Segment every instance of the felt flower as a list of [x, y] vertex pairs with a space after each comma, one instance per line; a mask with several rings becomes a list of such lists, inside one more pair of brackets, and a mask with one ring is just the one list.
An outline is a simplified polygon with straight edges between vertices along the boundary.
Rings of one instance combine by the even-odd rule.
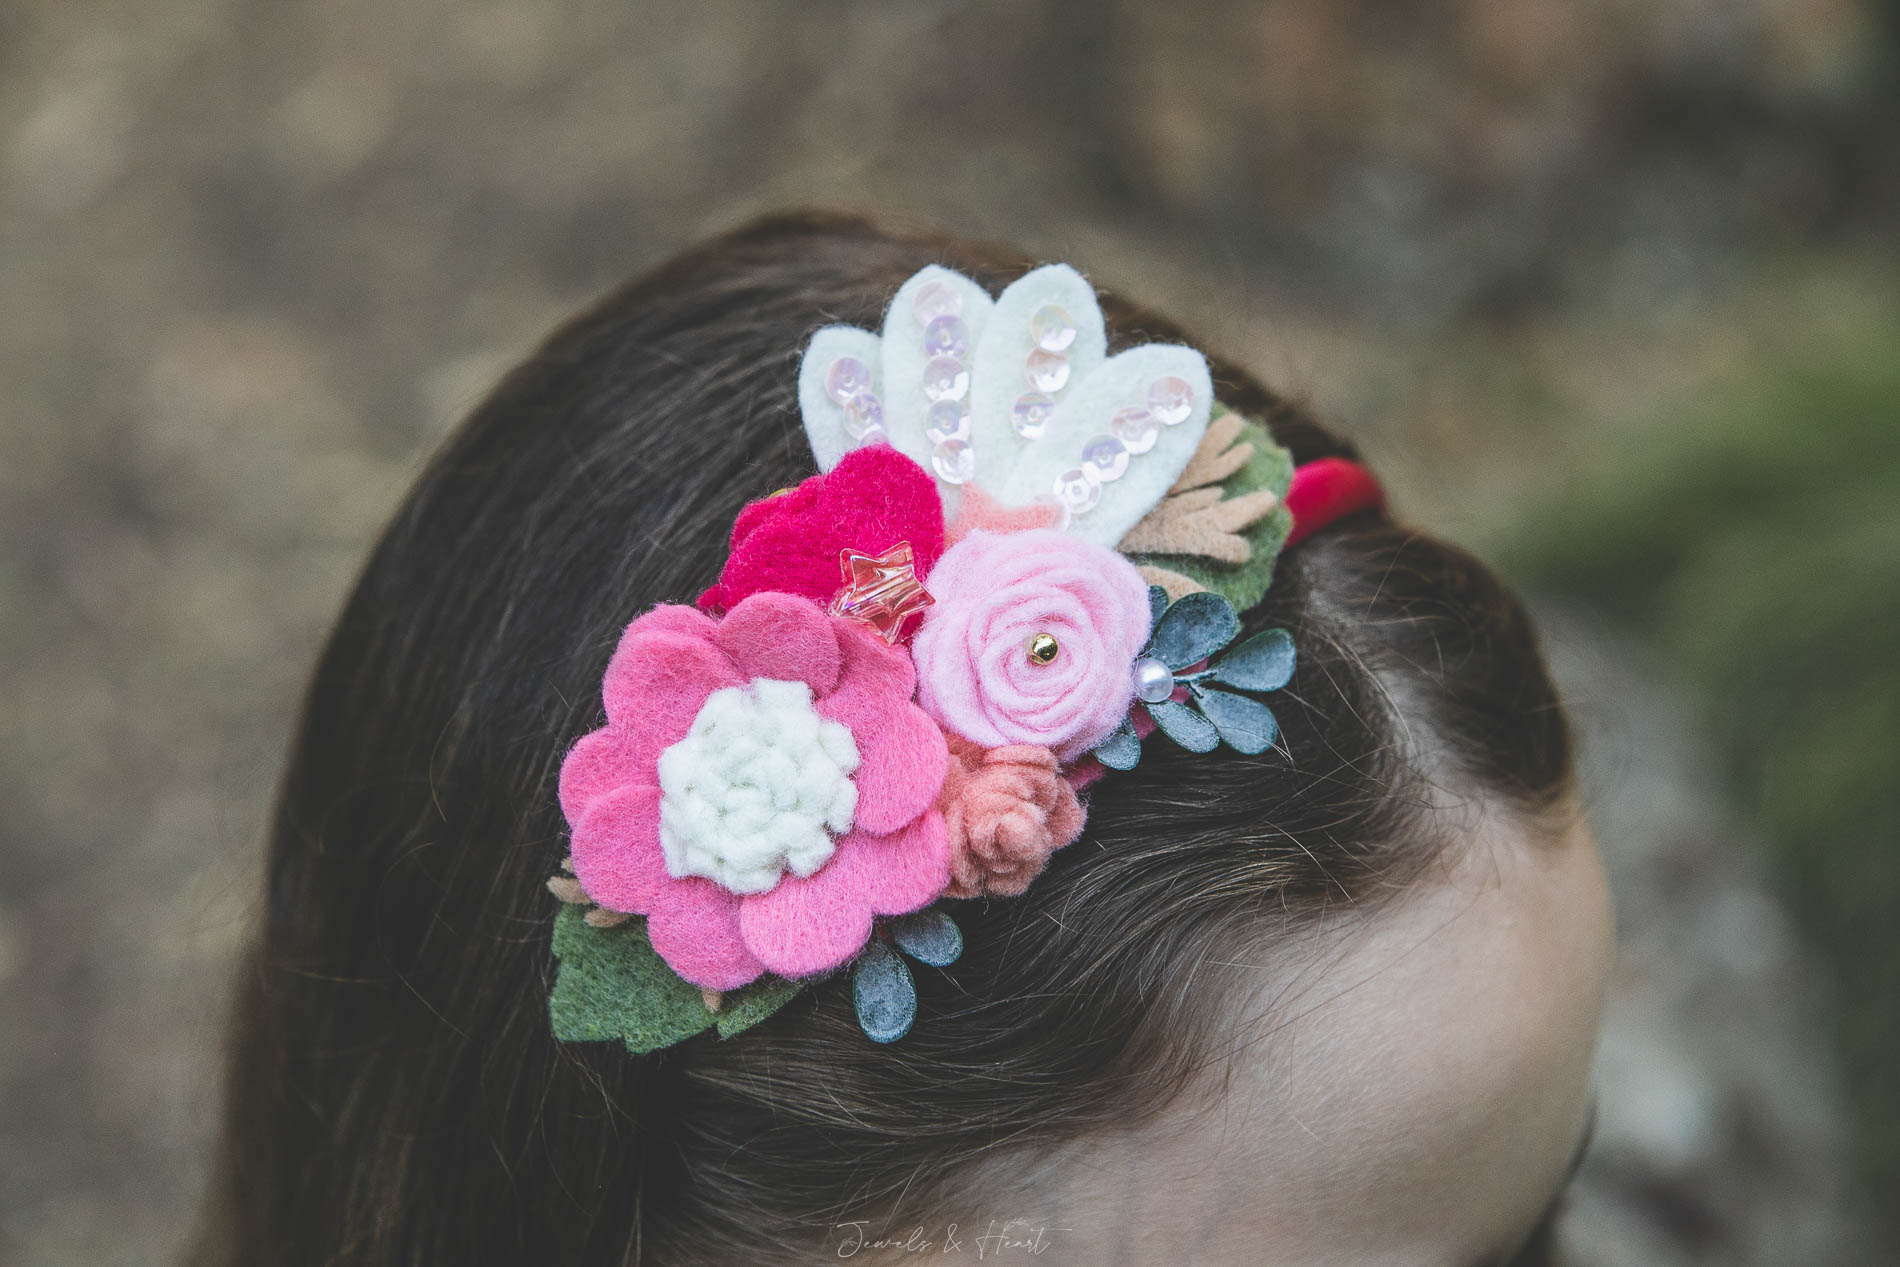
[[710, 614], [733, 609], [750, 595], [767, 592], [797, 594], [824, 605], [841, 587], [839, 555], [847, 549], [878, 556], [900, 543], [909, 543], [917, 575], [926, 575], [944, 550], [944, 510], [933, 478], [913, 461], [889, 445], [873, 445], [847, 453], [829, 472], [806, 479], [794, 488], [748, 504], [740, 513], [732, 531], [729, 558], [717, 582], [700, 596], [697, 607]]
[[1114, 551], [1060, 531], [1040, 529], [1005, 533], [973, 532], [947, 551], [927, 579], [936, 604], [927, 610], [912, 646], [919, 678], [919, 703], [947, 729], [989, 749], [1021, 744], [1048, 748], [1066, 763], [1087, 752], [1127, 716], [1135, 694], [1130, 666], [1149, 635], [1148, 588], [1135, 566]]
[[961, 738], [950, 739], [951, 762], [939, 802], [951, 844], [951, 881], [945, 897], [1019, 896], [1044, 867], [1051, 853], [1077, 838], [1084, 822], [1084, 811], [1071, 784], [1063, 777], [1057, 757], [1048, 749], [1029, 745], [1013, 745], [987, 750]]
[[602, 682], [608, 724], [578, 741], [561, 767], [560, 800], [571, 827], [574, 875], [587, 897], [606, 910], [644, 915], [652, 947], [680, 978], [708, 990], [732, 990], [768, 972], [790, 978], [824, 973], [849, 961], [869, 939], [875, 917], [919, 911], [940, 894], [948, 880], [948, 840], [936, 804], [948, 760], [939, 728], [912, 702], [915, 676], [908, 657], [856, 622], [832, 617], [804, 597], [765, 592], [742, 600], [721, 620], [679, 605], [658, 607], [627, 626]]

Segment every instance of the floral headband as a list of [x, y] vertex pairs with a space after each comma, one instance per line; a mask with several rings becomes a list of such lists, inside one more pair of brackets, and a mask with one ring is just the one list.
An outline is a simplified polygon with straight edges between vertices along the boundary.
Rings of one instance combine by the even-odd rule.
[[838, 325], [813, 335], [798, 373], [800, 412], [820, 474], [743, 509], [723, 572], [694, 606], [660, 605], [627, 626], [602, 680], [606, 722], [567, 753], [558, 785], [572, 852], [548, 887], [563, 901], [552, 941], [560, 965], [549, 1008], [561, 1040], [618, 1040], [638, 1054], [711, 1030], [728, 1037], [764, 1019], [808, 984], [848, 969], [862, 1030], [880, 1043], [902, 1037], [917, 1011], [909, 959], [941, 968], [958, 958], [963, 940], [943, 901], [1019, 895], [1084, 825], [1083, 789], [1106, 772], [1134, 768], [1152, 732], [1192, 751], [1266, 752], [1278, 728], [1261, 696], [1287, 685], [1295, 666], [1292, 637], [1276, 628], [1236, 644], [1240, 612], [1262, 599], [1281, 549], [1329, 520], [1380, 504], [1380, 488], [1360, 465], [1332, 458], [1297, 469], [1262, 426], [1217, 405], [1205, 357], [1191, 348], [1151, 343], [1111, 355], [1093, 287], [1067, 265], [1033, 270], [994, 299], [967, 277], [933, 265], [900, 287], [880, 333]]

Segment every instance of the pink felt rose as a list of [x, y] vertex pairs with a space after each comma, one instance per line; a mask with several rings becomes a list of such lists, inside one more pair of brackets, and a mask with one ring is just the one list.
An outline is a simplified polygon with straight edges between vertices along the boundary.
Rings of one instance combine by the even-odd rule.
[[942, 553], [945, 527], [942, 506], [934, 479], [914, 461], [889, 445], [872, 445], [847, 452], [831, 471], [805, 479], [795, 488], [746, 505], [734, 523], [728, 560], [717, 582], [700, 596], [697, 607], [711, 614], [731, 609], [749, 595], [765, 592], [797, 594], [824, 605], [841, 587], [840, 552], [847, 548], [878, 556], [903, 541], [910, 544], [918, 576], [926, 575]]
[[[990, 749], [1023, 743], [1050, 749], [1066, 763], [1089, 751], [1127, 716], [1134, 698], [1132, 663], [1147, 640], [1150, 614], [1146, 583], [1132, 563], [1114, 551], [1052, 529], [1003, 533], [975, 531], [946, 551], [926, 581], [936, 603], [926, 611], [912, 648], [919, 679], [919, 703], [948, 730]], [[1039, 658], [1030, 651], [1039, 634], [1054, 639], [1054, 654]]]
[[941, 730], [912, 702], [915, 680], [909, 657], [857, 623], [832, 617], [806, 598], [766, 592], [742, 600], [721, 620], [682, 606], [661, 606], [629, 624], [607, 668], [602, 688], [608, 723], [580, 740], [563, 762], [558, 792], [569, 825], [576, 879], [590, 900], [608, 910], [645, 915], [652, 947], [682, 979], [708, 990], [733, 990], [767, 971], [790, 978], [822, 973], [848, 962], [870, 938], [874, 916], [910, 913], [934, 901], [948, 883], [949, 845], [936, 804], [948, 762]]
[[1073, 787], [1062, 775], [1057, 757], [1047, 749], [1022, 744], [987, 750], [955, 736], [950, 741], [951, 763], [939, 801], [951, 845], [951, 880], [945, 896], [959, 898], [1018, 896], [1041, 871], [1052, 853], [1077, 838], [1086, 816]]

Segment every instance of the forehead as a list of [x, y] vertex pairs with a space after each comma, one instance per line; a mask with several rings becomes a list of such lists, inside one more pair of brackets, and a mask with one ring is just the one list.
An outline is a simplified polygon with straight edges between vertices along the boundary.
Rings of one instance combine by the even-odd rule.
[[1243, 1261], [1457, 1266], [1503, 1250], [1528, 1231], [1564, 1176], [1586, 1116], [1589, 1070], [1612, 940], [1608, 900], [1596, 847], [1580, 821], [1558, 834], [1534, 830], [1515, 817], [1488, 815], [1454, 845], [1440, 866], [1370, 915], [1349, 913], [1291, 947], [1278, 945], [1259, 969], [1252, 1017], [1235, 1033], [1233, 1052], [1202, 1096], [1189, 1096], [1140, 1133], [1141, 1165], [1168, 1191], [1219, 1207], [1222, 1232]]

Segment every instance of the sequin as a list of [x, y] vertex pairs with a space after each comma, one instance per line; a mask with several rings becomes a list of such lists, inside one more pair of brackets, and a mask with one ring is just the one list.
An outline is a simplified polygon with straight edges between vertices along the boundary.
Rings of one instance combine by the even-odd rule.
[[1150, 409], [1140, 406], [1128, 406], [1118, 411], [1110, 421], [1110, 430], [1126, 447], [1129, 453], [1139, 455], [1147, 452], [1155, 446], [1159, 438], [1160, 424]]
[[966, 401], [946, 399], [931, 404], [928, 416], [927, 436], [934, 445], [951, 440], [968, 440], [970, 433], [970, 411]]
[[881, 445], [886, 445], [890, 443], [888, 434], [883, 426], [874, 426], [867, 429], [862, 436], [857, 438], [856, 448], [866, 448]]
[[1030, 392], [1018, 397], [1011, 411], [1010, 422], [1016, 434], [1024, 440], [1033, 441], [1040, 438], [1054, 407], [1054, 401], [1049, 395], [1038, 392]]
[[1032, 317], [1030, 325], [1031, 338], [1039, 348], [1052, 352], [1064, 352], [1076, 341], [1077, 329], [1069, 312], [1060, 306], [1051, 304], [1039, 308]]
[[1038, 348], [1030, 353], [1025, 362], [1025, 372], [1028, 382], [1036, 391], [1053, 395], [1062, 391], [1069, 381], [1071, 367], [1067, 357], [1061, 354]]
[[968, 394], [970, 379], [969, 371], [963, 362], [952, 357], [940, 356], [927, 361], [924, 370], [923, 389], [930, 401], [961, 400]]
[[952, 284], [941, 280], [934, 280], [919, 287], [913, 298], [913, 316], [920, 326], [927, 326], [933, 321], [944, 316], [957, 316], [961, 314], [963, 303], [962, 296]]
[[832, 401], [843, 406], [854, 396], [870, 390], [872, 385], [871, 371], [864, 362], [854, 357], [840, 356], [832, 362], [827, 372], [825, 390]]
[[1114, 435], [1100, 434], [1089, 439], [1082, 448], [1082, 468], [1092, 478], [1104, 484], [1118, 479], [1129, 469], [1130, 455], [1126, 445]]
[[976, 457], [973, 447], [965, 440], [952, 439], [937, 444], [932, 451], [932, 465], [938, 477], [948, 484], [962, 485], [975, 475]]
[[1082, 515], [1093, 509], [1101, 500], [1101, 484], [1080, 467], [1074, 467], [1066, 470], [1056, 477], [1053, 488], [1054, 496], [1074, 515]]
[[871, 429], [882, 430], [884, 411], [879, 397], [867, 391], [861, 391], [842, 403], [843, 422], [846, 432], [851, 438], [862, 440]]
[[1148, 403], [1153, 414], [1164, 425], [1173, 426], [1185, 421], [1191, 415], [1195, 400], [1193, 387], [1181, 377], [1171, 375], [1162, 378], [1150, 385], [1148, 392]]
[[1161, 660], [1151, 657], [1144, 657], [1134, 661], [1133, 674], [1137, 697], [1145, 703], [1158, 703], [1169, 698], [1174, 690], [1174, 676], [1172, 670]]
[[946, 356], [962, 361], [967, 359], [969, 352], [969, 334], [967, 326], [960, 316], [944, 315], [933, 319], [924, 330], [924, 349], [927, 356]]

